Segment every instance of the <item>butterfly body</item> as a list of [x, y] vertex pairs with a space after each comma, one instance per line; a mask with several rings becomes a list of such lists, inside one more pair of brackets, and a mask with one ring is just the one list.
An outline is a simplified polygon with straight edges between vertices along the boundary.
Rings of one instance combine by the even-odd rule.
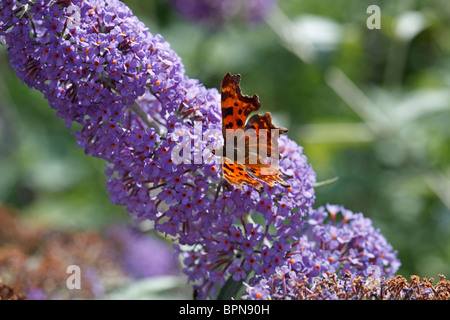
[[290, 187], [281, 177], [281, 173], [277, 165], [279, 160], [278, 139], [279, 134], [287, 132], [287, 128], [275, 127], [272, 123], [271, 113], [267, 112], [262, 115], [255, 114], [248, 118], [252, 112], [258, 111], [261, 107], [258, 95], [254, 94], [252, 97], [242, 94], [240, 86], [240, 74], [234, 75], [227, 73], [223, 79], [221, 87], [222, 129], [224, 145], [222, 150], [216, 150], [216, 155], [223, 155], [223, 163], [222, 168], [223, 176], [228, 183], [241, 189], [244, 183], [250, 185], [259, 190], [263, 188], [263, 183], [273, 187], [276, 182], [286, 187]]

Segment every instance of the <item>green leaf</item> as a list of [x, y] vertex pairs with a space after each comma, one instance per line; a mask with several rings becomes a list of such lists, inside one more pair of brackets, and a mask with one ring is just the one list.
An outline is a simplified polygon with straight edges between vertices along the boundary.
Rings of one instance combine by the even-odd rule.
[[233, 280], [232, 276], [230, 276], [224, 285], [219, 292], [216, 299], [219, 300], [229, 300], [233, 298], [236, 298], [237, 294], [239, 291], [243, 286], [243, 281], [241, 280], [237, 281]]
[[186, 280], [183, 278], [175, 276], [161, 276], [157, 277], [152, 277], [134, 282], [127, 286], [118, 290], [113, 291], [102, 298], [103, 299], [118, 300], [131, 300], [154, 299], [163, 299], [169, 296], [173, 299], [186, 299], [186, 297], [173, 295], [167, 292], [168, 291], [182, 287], [186, 284]]
[[335, 182], [339, 179], [339, 177], [335, 177], [333, 178], [321, 181], [314, 183], [313, 187], [315, 188], [327, 185], [329, 185]]
[[[224, 285], [220, 290], [216, 298], [216, 300], [228, 300], [233, 299], [237, 300], [241, 297], [245, 290], [244, 280], [243, 282], [242, 280], [237, 281], [233, 280], [232, 276], [230, 276]], [[254, 276], [254, 271], [251, 271], [247, 276], [245, 282], [247, 282], [250, 278]]]

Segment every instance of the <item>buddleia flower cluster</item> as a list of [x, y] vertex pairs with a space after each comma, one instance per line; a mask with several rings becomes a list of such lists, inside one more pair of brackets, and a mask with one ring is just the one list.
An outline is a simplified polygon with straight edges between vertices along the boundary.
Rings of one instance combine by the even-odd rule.
[[[260, 274], [251, 279], [247, 287], [247, 299], [263, 299], [267, 297], [289, 299], [303, 299], [302, 293], [298, 291], [300, 286], [313, 283], [338, 276], [342, 279], [350, 279], [358, 275], [367, 277], [372, 276], [393, 276], [400, 266], [400, 261], [396, 258], [397, 253], [381, 234], [379, 229], [374, 228], [370, 219], [364, 217], [362, 213], [355, 213], [341, 206], [328, 204], [324, 207], [320, 207], [310, 213], [298, 236], [294, 239], [291, 251], [284, 260], [285, 264], [281, 267], [277, 267], [272, 273]], [[331, 299], [336, 296], [324, 297]]]
[[[222, 142], [221, 127], [220, 95], [216, 89], [207, 89], [198, 80], [187, 78], [180, 58], [163, 39], [161, 35], [154, 35], [136, 18], [128, 7], [116, 0], [5, 0], [0, 3], [0, 37], [7, 46], [11, 64], [20, 79], [31, 87], [41, 91], [57, 115], [65, 120], [68, 127], [74, 122], [82, 128], [75, 133], [78, 145], [88, 154], [106, 160], [107, 187], [113, 203], [126, 207], [133, 217], [152, 220], [155, 230], [173, 238], [175, 248], [184, 258], [185, 272], [194, 284], [200, 298], [212, 297], [227, 280], [243, 281], [251, 274], [270, 274], [286, 263], [302, 234], [306, 216], [311, 212], [315, 200], [314, 185], [316, 177], [300, 146], [285, 136], [279, 139], [281, 172], [288, 177], [289, 189], [279, 185], [267, 186], [260, 192], [246, 185], [242, 190], [225, 185], [221, 177], [221, 166], [215, 162], [211, 150]], [[175, 162], [181, 144], [191, 147], [191, 158]]]

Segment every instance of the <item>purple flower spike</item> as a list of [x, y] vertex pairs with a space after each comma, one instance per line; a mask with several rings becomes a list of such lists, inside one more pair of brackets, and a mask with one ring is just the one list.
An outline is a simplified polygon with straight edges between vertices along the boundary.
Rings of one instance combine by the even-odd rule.
[[[355, 213], [342, 207], [328, 204], [326, 208], [322, 207], [311, 211], [308, 222], [304, 224], [299, 232], [293, 240], [292, 250], [284, 257], [282, 267], [265, 274], [262, 279], [260, 274], [252, 278], [247, 286], [246, 299], [257, 299], [254, 293], [266, 289], [259, 295], [279, 299], [303, 299], [302, 295], [298, 291], [298, 283], [306, 280], [312, 285], [317, 278], [331, 279], [337, 275], [343, 279], [359, 276], [365, 276], [392, 277], [400, 266], [400, 262], [397, 258], [397, 253], [377, 229], [372, 226], [372, 221], [364, 217], [362, 213]], [[329, 299], [338, 298], [331, 295], [324, 298]], [[286, 285], [289, 281], [293, 282], [293, 286]], [[340, 210], [342, 218], [336, 216]]]
[[[2, 40], [7, 44], [12, 66], [24, 82], [43, 93], [58, 116], [64, 118], [68, 127], [73, 122], [81, 123], [82, 129], [75, 133], [78, 146], [84, 148], [86, 153], [106, 160], [107, 187], [113, 203], [127, 207], [131, 215], [152, 220], [157, 231], [174, 237], [180, 251], [187, 251], [185, 271], [191, 280], [198, 282], [200, 298], [210, 297], [215, 291], [217, 284], [228, 278], [243, 279], [253, 270], [274, 269], [290, 249], [286, 244], [272, 249], [271, 258], [262, 256], [259, 248], [266, 242], [277, 241], [281, 243], [299, 229], [304, 217], [314, 204], [314, 189], [315, 175], [298, 145], [285, 137], [280, 138], [281, 171], [289, 176], [290, 189], [280, 186], [266, 187], [261, 194], [249, 186], [244, 190], [223, 188], [221, 181], [221, 167], [211, 161], [210, 146], [219, 143], [221, 128], [220, 95], [216, 89], [207, 89], [196, 80], [186, 77], [181, 60], [160, 35], [152, 35], [124, 4], [115, 0], [84, 0], [60, 1], [50, 0], [18, 1], [6, 0], [1, 2], [0, 28]], [[174, 156], [180, 147], [193, 149], [192, 154], [179, 152], [178, 156], [187, 156], [179, 162]], [[253, 222], [252, 217], [258, 218], [258, 223]]]

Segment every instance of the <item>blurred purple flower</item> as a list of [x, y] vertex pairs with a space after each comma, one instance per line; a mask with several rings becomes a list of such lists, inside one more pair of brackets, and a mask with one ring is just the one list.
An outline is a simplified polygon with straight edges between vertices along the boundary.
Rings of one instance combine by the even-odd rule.
[[102, 282], [102, 279], [100, 275], [98, 270], [92, 267], [91, 267], [84, 270], [83, 275], [85, 279], [89, 284], [92, 293], [95, 298], [100, 298], [104, 296], [105, 292], [105, 288]]
[[47, 300], [48, 298], [48, 297], [44, 291], [45, 290], [39, 289], [41, 288], [31, 287], [33, 288], [28, 288], [25, 293], [28, 300]]
[[121, 226], [116, 226], [108, 231], [108, 236], [118, 243], [121, 252], [120, 259], [125, 269], [132, 277], [137, 279], [163, 275], [177, 274], [179, 271], [179, 266], [175, 257], [173, 250], [169, 244], [157, 238], [137, 231], [133, 229]]
[[230, 20], [242, 20], [246, 22], [258, 22], [264, 18], [276, 2], [276, 0], [167, 0], [170, 2], [178, 9], [178, 11], [189, 18], [198, 22], [203, 22], [209, 25], [219, 26]]

